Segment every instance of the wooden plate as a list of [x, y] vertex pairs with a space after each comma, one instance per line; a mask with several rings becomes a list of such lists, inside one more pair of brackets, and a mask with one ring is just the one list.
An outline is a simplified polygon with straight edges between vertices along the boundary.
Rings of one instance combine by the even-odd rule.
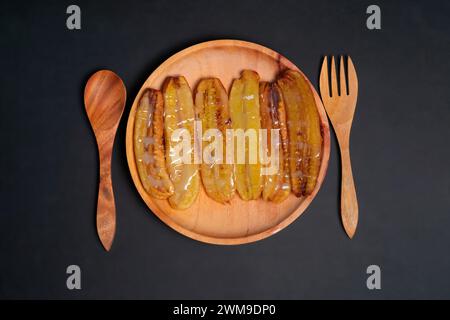
[[139, 193], [149, 208], [167, 225], [184, 235], [197, 240], [209, 243], [230, 245], [248, 243], [265, 238], [283, 229], [301, 215], [315, 197], [324, 179], [328, 163], [330, 146], [329, 141], [329, 127], [327, 117], [321, 101], [313, 86], [311, 86], [315, 96], [321, 121], [323, 133], [323, 155], [317, 184], [313, 193], [306, 198], [297, 198], [291, 194], [282, 204], [275, 204], [261, 200], [242, 201], [237, 194], [229, 205], [223, 205], [210, 199], [202, 189], [196, 201], [189, 209], [182, 211], [172, 209], [166, 200], [158, 200], [149, 196], [144, 189], [137, 172], [133, 148], [133, 133], [135, 113], [140, 96], [145, 88], [151, 88], [160, 89], [167, 76], [184, 75], [193, 90], [200, 79], [206, 77], [218, 77], [229, 91], [233, 78], [238, 78], [243, 69], [250, 69], [258, 72], [262, 81], [272, 81], [280, 71], [286, 68], [299, 70], [294, 64], [273, 50], [254, 43], [234, 40], [217, 40], [202, 43], [192, 46], [177, 53], [168, 59], [155, 70], [144, 83], [133, 103], [127, 124], [126, 139], [126, 149], [128, 163], [133, 181]]

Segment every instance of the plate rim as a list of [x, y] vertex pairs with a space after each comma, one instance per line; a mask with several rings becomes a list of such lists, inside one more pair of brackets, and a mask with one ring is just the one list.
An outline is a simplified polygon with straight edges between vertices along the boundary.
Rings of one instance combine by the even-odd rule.
[[[317, 91], [305, 74], [293, 63], [288, 59], [276, 51], [262, 45], [252, 42], [242, 40], [230, 39], [219, 39], [198, 43], [185, 48], [177, 52], [166, 59], [155, 69], [150, 74], [141, 85], [139, 90], [134, 99], [129, 111], [126, 128], [125, 145], [126, 143], [126, 153], [128, 168], [134, 185], [142, 199], [150, 211], [169, 227], [181, 234], [192, 239], [205, 243], [220, 245], [236, 245], [254, 242], [267, 238], [286, 228], [302, 214], [315, 198], [322, 185], [327, 173], [330, 153], [330, 133], [329, 124], [325, 109]], [[146, 193], [141, 184], [140, 179], [136, 174], [136, 168], [133, 146], [133, 138], [134, 116], [137, 103], [144, 89], [144, 84], [153, 78], [158, 77], [161, 72], [174, 62], [188, 54], [200, 50], [210, 47], [216, 47], [218, 46], [241, 46], [259, 51], [272, 57], [298, 71], [304, 76], [312, 89], [320, 117], [323, 137], [323, 155], [316, 185], [312, 193], [303, 199], [299, 206], [290, 214], [284, 219], [277, 224], [267, 229], [250, 235], [235, 237], [215, 237], [195, 232], [182, 226], [174, 221], [157, 206], [147, 203], [142, 193]], [[133, 173], [132, 167], [135, 168]]]

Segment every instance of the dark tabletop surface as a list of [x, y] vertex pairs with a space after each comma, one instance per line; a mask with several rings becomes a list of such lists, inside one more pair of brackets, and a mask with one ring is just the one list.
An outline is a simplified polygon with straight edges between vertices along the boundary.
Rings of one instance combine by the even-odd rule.
[[[450, 191], [449, 148], [450, 126], [449, 56], [450, 48], [450, 1], [375, 1], [381, 8], [382, 30], [368, 30], [366, 9], [373, 1], [207, 1], [77, 1], [82, 13], [82, 30], [66, 29], [67, 1], [2, 1], [0, 15], [0, 98], [1, 176], [0, 183], [0, 298], [255, 298], [370, 298], [450, 298]], [[347, 238], [339, 219], [339, 160], [334, 134], [328, 172], [321, 190], [304, 215], [280, 233], [259, 242], [238, 246], [207, 245], [182, 236], [164, 225], [147, 208], [132, 183], [125, 156], [125, 133], [127, 116], [137, 91], [153, 70], [169, 56], [192, 44], [220, 38], [234, 38], [260, 43], [283, 54], [299, 66], [317, 87], [321, 58], [327, 54], [351, 54], [358, 73], [360, 88], [351, 141], [352, 161], [359, 199], [360, 217], [357, 233], [353, 241]], [[113, 184], [115, 189], [118, 227], [112, 251], [106, 254], [98, 240], [95, 224], [98, 171], [96, 144], [84, 110], [82, 95], [85, 82], [91, 73], [102, 68], [113, 69], [123, 78], [128, 90], [128, 102], [117, 135], [113, 158]], [[74, 263], [82, 269], [82, 290], [66, 289], [66, 268]], [[381, 267], [381, 290], [368, 290], [366, 268], [374, 264]]]

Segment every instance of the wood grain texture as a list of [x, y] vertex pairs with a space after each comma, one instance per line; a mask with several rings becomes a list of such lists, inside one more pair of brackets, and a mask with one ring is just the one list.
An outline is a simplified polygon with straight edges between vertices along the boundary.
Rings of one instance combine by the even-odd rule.
[[146, 193], [141, 183], [137, 172], [133, 148], [133, 133], [135, 114], [139, 99], [145, 88], [152, 88], [159, 89], [167, 76], [183, 75], [194, 90], [199, 80], [209, 77], [216, 77], [221, 80], [228, 92], [233, 79], [239, 78], [242, 70], [249, 69], [257, 71], [261, 77], [261, 81], [273, 81], [280, 71], [286, 68], [298, 70], [296, 66], [284, 57], [272, 50], [253, 43], [235, 40], [217, 40], [198, 44], [181, 51], [168, 59], [153, 72], [145, 82], [134, 101], [128, 119], [126, 137], [126, 149], [128, 163], [133, 181], [139, 193], [149, 208], [167, 225], [186, 236], [201, 241], [209, 243], [231, 245], [252, 242], [265, 238], [283, 229], [303, 213], [317, 193], [324, 179], [329, 159], [329, 125], [321, 100], [312, 85], [320, 116], [323, 133], [323, 155], [317, 184], [312, 194], [305, 198], [298, 198], [291, 194], [281, 205], [261, 200], [243, 201], [236, 195], [230, 204], [221, 204], [208, 197], [202, 189], [197, 199], [189, 209], [181, 211], [172, 209], [166, 200], [158, 200], [151, 197]]
[[341, 220], [347, 235], [352, 239], [356, 231], [358, 220], [358, 205], [350, 158], [350, 135], [351, 127], [356, 106], [358, 91], [358, 84], [356, 72], [350, 57], [348, 57], [347, 66], [347, 72], [345, 72], [344, 60], [341, 56], [339, 76], [340, 79], [339, 84], [334, 58], [331, 59], [331, 91], [329, 85], [328, 66], [327, 57], [324, 58], [320, 78], [320, 91], [323, 102], [336, 134], [340, 149], [342, 169], [341, 194]]
[[96, 220], [98, 234], [104, 248], [109, 251], [112, 245], [116, 228], [116, 217], [114, 197], [111, 176], [111, 161], [114, 141], [118, 125], [125, 106], [126, 96], [126, 89], [121, 79], [113, 72], [106, 70], [101, 70], [92, 75], [88, 81], [85, 88], [84, 97], [85, 107], [97, 141], [100, 165], [100, 173]]

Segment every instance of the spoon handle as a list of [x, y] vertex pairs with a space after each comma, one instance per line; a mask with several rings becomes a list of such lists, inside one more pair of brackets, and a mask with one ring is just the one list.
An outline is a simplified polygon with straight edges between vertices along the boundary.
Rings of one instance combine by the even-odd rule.
[[97, 231], [102, 244], [107, 251], [109, 251], [111, 247], [114, 238], [116, 226], [116, 214], [114, 197], [112, 185], [111, 174], [112, 143], [105, 146], [99, 146], [100, 170], [99, 189], [98, 193], [97, 212], [96, 218], [97, 226]]

